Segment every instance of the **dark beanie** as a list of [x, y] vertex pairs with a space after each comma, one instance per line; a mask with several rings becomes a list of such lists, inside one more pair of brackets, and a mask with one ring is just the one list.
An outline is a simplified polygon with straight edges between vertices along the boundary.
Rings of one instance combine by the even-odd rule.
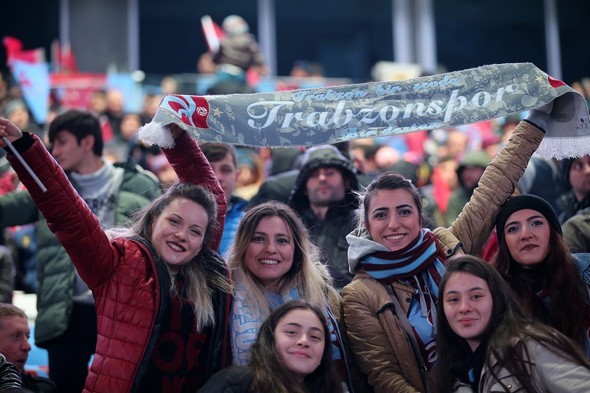
[[504, 235], [504, 227], [510, 215], [517, 211], [525, 209], [531, 209], [537, 211], [543, 215], [554, 229], [563, 237], [563, 232], [559, 220], [554, 210], [550, 204], [542, 198], [531, 194], [527, 194], [523, 195], [520, 195], [510, 198], [502, 207], [496, 219], [496, 229], [499, 242], [503, 241]]

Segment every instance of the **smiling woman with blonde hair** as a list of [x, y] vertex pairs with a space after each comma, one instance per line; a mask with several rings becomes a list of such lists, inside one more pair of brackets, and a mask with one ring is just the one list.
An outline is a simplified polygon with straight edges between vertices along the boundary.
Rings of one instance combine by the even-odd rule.
[[349, 353], [345, 335], [341, 325], [341, 297], [332, 286], [332, 281], [327, 268], [320, 260], [317, 247], [311, 242], [307, 229], [292, 208], [281, 202], [271, 201], [256, 206], [247, 211], [240, 222], [232, 245], [228, 251], [228, 263], [233, 290], [234, 298], [230, 324], [233, 365], [245, 365], [250, 361], [252, 346], [263, 322], [271, 312], [289, 300], [302, 300], [320, 307], [327, 319], [331, 337], [329, 344], [332, 348], [335, 362], [342, 378], [352, 392], [355, 386], [362, 386], [352, 357]]
[[[215, 251], [221, 238], [226, 206], [224, 194], [209, 164], [196, 142], [186, 132], [175, 126], [161, 131], [172, 134], [176, 145], [163, 151], [178, 174], [181, 181], [138, 213], [130, 227], [105, 232], [96, 217], [74, 189], [63, 171], [47, 150], [38, 137], [22, 132], [10, 121], [0, 118], [0, 137], [8, 137], [48, 189], [45, 193], [12, 151], [7, 157], [47, 221], [48, 225], [67, 251], [79, 274], [91, 291], [96, 304], [97, 334], [96, 350], [83, 391], [100, 393], [151, 392], [166, 392], [172, 384], [185, 391], [195, 391], [213, 374], [227, 365], [229, 356], [227, 330], [230, 301], [227, 269], [221, 258]], [[6, 141], [0, 141], [1, 146], [6, 148]]]

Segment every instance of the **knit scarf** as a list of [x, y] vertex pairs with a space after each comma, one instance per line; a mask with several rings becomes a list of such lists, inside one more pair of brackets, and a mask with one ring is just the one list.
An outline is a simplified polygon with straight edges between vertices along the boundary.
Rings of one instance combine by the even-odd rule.
[[486, 342], [482, 342], [474, 352], [467, 353], [452, 364], [450, 372], [453, 375], [463, 383], [470, 385], [473, 392], [478, 392], [481, 374], [484, 366], [487, 346]]
[[407, 317], [413, 329], [424, 359], [428, 367], [432, 366], [436, 359], [435, 343], [436, 303], [438, 296], [438, 285], [445, 270], [444, 266], [439, 256], [434, 236], [430, 230], [422, 229], [416, 240], [403, 249], [396, 251], [379, 251], [368, 255], [361, 259], [360, 263], [365, 272], [383, 284], [387, 285], [400, 280], [406, 282], [414, 287], [416, 296], [412, 299]]
[[118, 193], [124, 177], [124, 170], [121, 168], [117, 168], [105, 161], [104, 165], [96, 172], [89, 174], [79, 174], [73, 171], [69, 175], [72, 179], [75, 186], [76, 190], [92, 211], [99, 220], [102, 228], [105, 229], [112, 227], [116, 222], [116, 215], [115, 211], [116, 203], [116, 197]]
[[[234, 296], [232, 311], [230, 322], [233, 365], [239, 365], [243, 366], [248, 364], [250, 360], [251, 346], [255, 343], [260, 328], [267, 316], [262, 307], [249, 301], [248, 289], [240, 285]], [[272, 310], [290, 300], [299, 299], [299, 293], [295, 288], [283, 295], [270, 292], [265, 293], [270, 310]]]
[[194, 137], [200, 140], [252, 146], [309, 146], [358, 139], [390, 136], [423, 130], [444, 129], [524, 112], [554, 101], [555, 113], [544, 126], [545, 136], [536, 153], [546, 158], [576, 157], [590, 153], [590, 122], [587, 105], [583, 97], [563, 82], [551, 77], [530, 63], [512, 63], [491, 65], [401, 81], [378, 82], [286, 91], [204, 96], [170, 95], [164, 97], [152, 121], [138, 132], [142, 140], [164, 147], [173, 147], [174, 141], [169, 132], [163, 132], [163, 126], [173, 123], [186, 130]]

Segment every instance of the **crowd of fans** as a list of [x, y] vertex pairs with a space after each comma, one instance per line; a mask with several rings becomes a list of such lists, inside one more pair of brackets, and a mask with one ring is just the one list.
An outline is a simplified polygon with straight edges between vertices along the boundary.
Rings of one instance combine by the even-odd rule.
[[[161, 94], [146, 94], [140, 113], [126, 113], [124, 93], [115, 89], [95, 90], [86, 109], [64, 108], [55, 103], [45, 124], [35, 124], [18, 87], [2, 74], [0, 90], [0, 135], [9, 136], [49, 187], [49, 199], [33, 189], [28, 175], [16, 166], [10, 153], [0, 161], [0, 272], [0, 351], [23, 380], [14, 386], [14, 370], [6, 371], [8, 386], [46, 392], [115, 391], [181, 391], [181, 385], [202, 391], [287, 392], [495, 391], [518, 385], [526, 391], [588, 391], [590, 380], [590, 299], [590, 156], [553, 161], [531, 156], [544, 135], [534, 116], [525, 113], [450, 129], [425, 131], [304, 148], [255, 148], [217, 143], [198, 144], [179, 128], [169, 127], [178, 144], [169, 150], [146, 145], [136, 136], [139, 128], [153, 118], [163, 94], [175, 93], [173, 83], [165, 83]], [[228, 40], [211, 59], [218, 79], [209, 94], [253, 93], [246, 74], [251, 69], [264, 74], [264, 63], [243, 19], [236, 17], [224, 23]], [[30, 348], [25, 313], [11, 305], [14, 289], [37, 295], [36, 344], [48, 350], [50, 379], [25, 377], [24, 366]], [[292, 75], [296, 77], [317, 77], [319, 67], [297, 61]], [[590, 103], [590, 85], [584, 80], [571, 84]], [[51, 203], [50, 199], [68, 201], [69, 206]]]

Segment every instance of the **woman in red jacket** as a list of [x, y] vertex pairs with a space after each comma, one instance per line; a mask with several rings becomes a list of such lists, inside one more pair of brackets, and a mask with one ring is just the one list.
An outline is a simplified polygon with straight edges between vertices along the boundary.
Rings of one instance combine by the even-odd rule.
[[[180, 182], [137, 214], [131, 227], [105, 233], [96, 218], [72, 187], [64, 173], [37, 137], [20, 131], [11, 121], [0, 118], [0, 138], [8, 137], [48, 190], [44, 192], [9, 149], [8, 159], [47, 220], [48, 224], [69, 254], [79, 273], [92, 291], [96, 302], [98, 334], [96, 352], [85, 386], [85, 392], [169, 392], [196, 391], [213, 373], [226, 366], [228, 359], [227, 322], [230, 300], [227, 290], [227, 271], [222, 260], [215, 252], [222, 233], [226, 205], [223, 192], [209, 164], [194, 140], [175, 125], [171, 131], [176, 143], [174, 147], [163, 151], [179, 176]], [[0, 140], [0, 146], [6, 147], [6, 143]]]

